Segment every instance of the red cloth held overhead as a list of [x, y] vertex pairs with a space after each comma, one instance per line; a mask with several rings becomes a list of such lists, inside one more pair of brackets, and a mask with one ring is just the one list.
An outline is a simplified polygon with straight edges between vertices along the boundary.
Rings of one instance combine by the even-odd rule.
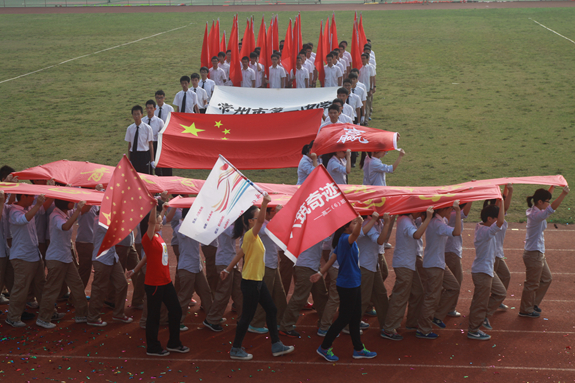
[[310, 151], [319, 155], [334, 152], [347, 150], [356, 151], [374, 152], [396, 150], [398, 149], [397, 145], [398, 133], [346, 123], [342, 124], [337, 123], [324, 126], [318, 134]]

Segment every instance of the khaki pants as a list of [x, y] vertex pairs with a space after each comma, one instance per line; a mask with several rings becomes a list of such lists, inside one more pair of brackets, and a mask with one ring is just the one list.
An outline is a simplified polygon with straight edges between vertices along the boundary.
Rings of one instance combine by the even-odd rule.
[[54, 305], [58, 297], [63, 284], [66, 283], [70, 291], [71, 302], [75, 308], [75, 317], [87, 317], [88, 302], [85, 295], [84, 286], [75, 263], [65, 263], [53, 260], [47, 260], [46, 264], [48, 272], [42, 297], [42, 302], [39, 312], [39, 319], [49, 323], [54, 312]]
[[39, 260], [34, 262], [29, 262], [19, 259], [12, 259], [10, 261], [14, 270], [14, 284], [11, 293], [7, 319], [15, 322], [21, 320], [21, 316], [24, 310], [29, 291], [32, 290], [40, 305], [45, 282], [44, 266], [43, 261]]
[[381, 274], [383, 282], [386, 280], [389, 274], [389, 270], [386, 259], [385, 258], [385, 254], [379, 254], [379, 270]]
[[434, 317], [438, 319], [443, 320], [456, 298], [459, 291], [459, 284], [449, 269], [435, 268], [425, 268], [424, 270], [427, 279], [424, 291], [424, 295], [420, 317], [418, 323], [419, 330], [423, 333], [427, 334], [432, 331], [432, 321]]
[[[446, 265], [450, 270], [458, 282], [461, 287], [463, 279], [463, 271], [461, 258], [455, 253], [451, 252], [445, 252], [445, 259]], [[449, 312], [456, 311], [456, 307], [459, 297], [459, 293], [458, 293], [454, 303], [451, 308], [450, 306]]]
[[78, 269], [79, 274], [85, 288], [88, 284], [91, 275], [92, 269], [92, 255], [94, 247], [93, 243], [76, 242], [75, 244], [76, 250], [78, 257], [79, 268]]
[[[389, 301], [389, 305], [385, 319], [384, 329], [389, 332], [393, 332], [400, 327], [408, 302], [415, 307], [420, 307], [421, 301], [423, 297], [423, 287], [419, 278], [418, 272], [405, 268], [394, 268], [396, 279]], [[408, 314], [408, 319], [406, 325], [408, 327], [417, 327], [417, 317], [410, 318]], [[413, 314], [413, 309], [409, 311]]]
[[[263, 280], [269, 291], [273, 301], [277, 309], [277, 324], [281, 321], [287, 306], [286, 294], [283, 287], [280, 274], [278, 269], [273, 269], [266, 267]], [[266, 312], [259, 304], [251, 324], [253, 327], [260, 328], [264, 327], [266, 320]]]
[[217, 247], [208, 245], [209, 246], [200, 246], [205, 259], [206, 264], [206, 268], [205, 270], [208, 283], [213, 294], [216, 289], [220, 279], [219, 274], [217, 270], [215, 262], [215, 258]]
[[372, 107], [373, 97], [372, 95], [368, 95], [366, 98], [365, 107], [365, 122], [366, 126], [368, 124], [368, 120], [372, 113]]
[[468, 332], [476, 332], [480, 327], [485, 318], [493, 315], [493, 314], [506, 297], [506, 290], [496, 274], [492, 277], [484, 273], [472, 273], [472, 278], [475, 288], [472, 302], [470, 308]]
[[209, 312], [212, 305], [212, 294], [205, 275], [204, 276], [203, 270], [197, 273], [193, 273], [183, 269], [178, 269], [177, 274], [179, 278], [180, 289], [177, 293], [180, 306], [182, 310], [182, 315], [180, 323], [183, 323], [187, 314], [189, 305], [195, 291], [201, 299], [201, 303], [204, 308], [205, 312]]
[[8, 257], [0, 258], [0, 293], [5, 286], [9, 293], [11, 292], [14, 282], [14, 272], [11, 264]]
[[288, 294], [291, 286], [293, 276], [294, 262], [285, 255], [284, 251], [278, 251], [279, 255], [279, 269], [281, 277], [282, 283], [286, 296], [286, 298]]
[[[134, 246], [124, 246], [116, 245], [116, 251], [118, 255], [120, 264], [121, 264], [124, 271], [128, 270], [132, 270], [136, 267], [140, 260], [137, 251]], [[145, 272], [140, 271], [132, 276], [131, 279], [133, 288], [132, 301], [132, 306], [138, 306], [143, 305], [145, 294], [144, 286], [145, 276]], [[111, 291], [110, 301], [114, 300], [113, 287]]]
[[360, 266], [361, 276], [362, 276], [361, 283], [362, 313], [366, 311], [371, 301], [374, 304], [379, 324], [382, 330], [384, 327], [385, 320], [388, 310], [388, 297], [381, 271], [372, 272]]
[[[230, 296], [235, 304], [238, 320], [241, 315], [243, 303], [243, 296], [241, 290], [241, 274], [235, 267], [224, 281], [219, 278], [216, 289], [213, 294], [214, 297], [211, 309], [207, 312], [206, 321], [212, 324], [219, 324], [221, 320], [229, 302]], [[218, 275], [228, 266], [218, 265], [216, 267], [217, 273]]]
[[97, 261], [93, 261], [93, 267], [95, 272], [93, 280], [88, 312], [88, 321], [98, 321], [100, 318], [100, 313], [107, 295], [109, 284], [111, 282], [115, 291], [115, 307], [113, 313], [113, 317], [124, 317], [124, 307], [127, 294], [128, 284], [122, 268], [121, 264], [117, 262], [112, 265], [106, 265]]
[[318, 272], [310, 268], [298, 266], [294, 266], [294, 291], [289, 301], [280, 325], [280, 330], [285, 331], [292, 331], [299, 317], [299, 312], [306, 303], [310, 293], [312, 294], [315, 308], [319, 317], [318, 322], [318, 327], [321, 319], [328, 299], [328, 295], [323, 277], [316, 283], [310, 282], [310, 276]]
[[[326, 288], [328, 292], [328, 296], [323, 313], [320, 319], [320, 323], [319, 328], [322, 330], [327, 331], [333, 322], [340, 303], [339, 294], [337, 290], [336, 283], [337, 278], [339, 270], [333, 267], [330, 267], [325, 276], [325, 280]], [[315, 305], [315, 298], [314, 303]]]
[[506, 290], [508, 289], [511, 277], [509, 269], [504, 259], [503, 258], [499, 258], [495, 258], [494, 270], [497, 275], [504, 286]]
[[534, 305], [539, 306], [545, 295], [552, 281], [552, 276], [550, 270], [546, 261], [545, 254], [538, 251], [524, 251], [523, 259], [526, 269], [526, 277], [521, 298], [520, 312], [525, 313], [532, 313], [534, 310]]

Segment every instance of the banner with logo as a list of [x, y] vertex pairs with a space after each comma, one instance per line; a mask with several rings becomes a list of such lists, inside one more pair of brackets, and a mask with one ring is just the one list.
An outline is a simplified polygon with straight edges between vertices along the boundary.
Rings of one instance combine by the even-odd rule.
[[319, 155], [339, 151], [344, 151], [348, 149], [359, 152], [363, 151], [368, 152], [376, 152], [383, 151], [398, 150], [397, 143], [399, 137], [398, 133], [346, 123], [342, 124], [336, 123], [322, 127], [317, 136], [312, 147], [311, 152]]

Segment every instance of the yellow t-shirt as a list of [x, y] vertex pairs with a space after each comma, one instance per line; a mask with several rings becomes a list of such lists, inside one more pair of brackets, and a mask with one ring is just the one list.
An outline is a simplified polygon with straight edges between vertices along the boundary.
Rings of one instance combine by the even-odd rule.
[[265, 261], [264, 257], [265, 253], [265, 248], [259, 236], [254, 236], [251, 228], [244, 234], [242, 246], [241, 248], [244, 253], [244, 261], [243, 265], [242, 278], [248, 280], [262, 281], [265, 273]]

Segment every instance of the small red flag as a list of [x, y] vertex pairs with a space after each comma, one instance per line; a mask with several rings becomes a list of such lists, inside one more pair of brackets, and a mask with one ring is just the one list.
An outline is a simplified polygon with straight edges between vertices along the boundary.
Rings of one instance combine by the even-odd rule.
[[[249, 41], [250, 45], [250, 53], [254, 51], [256, 47], [255, 35], [254, 28], [254, 23], [253, 16], [250, 21]], [[247, 56], [249, 57], [249, 53]]]
[[98, 256], [118, 243], [122, 240], [136, 227], [152, 208], [155, 204], [154, 199], [149, 193], [145, 185], [126, 156], [125, 154], [122, 159], [118, 164], [113, 173], [102, 200], [99, 224], [107, 228], [107, 232], [98, 251]]
[[[220, 24], [219, 17], [218, 20], [216, 22], [215, 28], [214, 45], [218, 50], [220, 47]], [[223, 52], [225, 53], [225, 49]], [[219, 54], [219, 51], [218, 52]]]
[[361, 60], [361, 56], [362, 50], [360, 47], [358, 28], [357, 22], [354, 22], [352, 37], [351, 48], [352, 63], [352, 67], [356, 69], [361, 69], [363, 65]]
[[325, 58], [323, 46], [324, 42], [323, 41], [323, 20], [321, 25], [320, 23], [320, 29], [315, 60], [314, 64], [318, 74], [318, 78], [320, 82], [322, 87], [324, 86], [325, 77], [325, 73], [323, 61]]
[[201, 66], [204, 67], [204, 66], [209, 68], [211, 66], [210, 64], [211, 60], [209, 46], [209, 44], [208, 23], [206, 21], [206, 24], [203, 41], [201, 55]]
[[229, 76], [233, 86], [241, 86], [242, 77], [241, 66], [241, 59], [239, 51], [238, 42], [237, 23], [236, 26], [236, 32], [230, 36], [230, 44], [231, 56], [230, 69]]
[[299, 254], [332, 234], [340, 227], [357, 217], [355, 210], [324, 167], [320, 165], [314, 169], [301, 186], [288, 202], [267, 225], [266, 232], [294, 263]]
[[[215, 23], [213, 20], [212, 25], [210, 30], [209, 39], [210, 54], [213, 58], [213, 56], [217, 56], [219, 52], [219, 36], [220, 35], [216, 36]], [[211, 56], [210, 59], [211, 61]]]
[[293, 39], [292, 34], [292, 20], [290, 19], [286, 33], [284, 44], [282, 52], [281, 61], [283, 67], [289, 76], [290, 71], [294, 68], [294, 64], [292, 54]]
[[[260, 57], [264, 57], [264, 53], [265, 54], [265, 60], [264, 64], [265, 68], [265, 72], [266, 78], [270, 79], [269, 78], [269, 68], [272, 64], [271, 60], [271, 56], [273, 53], [273, 37], [274, 29], [273, 25], [274, 23], [274, 19], [272, 18], [267, 34], [266, 51], [264, 52], [262, 48], [262, 51]], [[267, 86], [269, 89], [269, 84], [268, 82]]]
[[331, 32], [331, 36], [332, 42], [331, 49], [334, 50], [339, 49], [339, 43], [337, 33], [337, 28], [335, 18], [335, 13], [332, 14]]
[[225, 31], [224, 29], [223, 33], [220, 46], [220, 51], [226, 52], [226, 36]]

